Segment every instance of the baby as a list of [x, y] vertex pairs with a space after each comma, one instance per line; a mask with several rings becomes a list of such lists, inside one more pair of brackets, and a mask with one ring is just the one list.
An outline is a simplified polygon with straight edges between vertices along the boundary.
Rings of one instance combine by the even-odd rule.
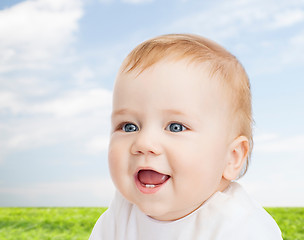
[[203, 37], [192, 35], [177, 35], [162, 36], [146, 41], [135, 48], [124, 61], [118, 74], [114, 88], [111, 138], [109, 148], [109, 165], [112, 178], [118, 191], [108, 210], [98, 219], [89, 240], [153, 240], [157, 239], [174, 240], [200, 239], [205, 240], [281, 240], [281, 233], [276, 223], [262, 207], [249, 197], [240, 185], [234, 181], [246, 173], [252, 147], [252, 120], [250, 84], [245, 71], [236, 58], [219, 45]]

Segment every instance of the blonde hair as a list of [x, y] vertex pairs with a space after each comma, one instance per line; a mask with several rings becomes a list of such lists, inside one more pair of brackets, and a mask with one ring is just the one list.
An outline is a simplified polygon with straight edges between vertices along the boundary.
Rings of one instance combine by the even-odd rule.
[[231, 100], [233, 113], [239, 126], [239, 136], [243, 135], [247, 137], [249, 141], [249, 151], [246, 162], [240, 175], [240, 177], [246, 173], [249, 163], [253, 146], [252, 133], [252, 127], [253, 121], [252, 116], [251, 95], [249, 79], [244, 69], [238, 60], [232, 54], [216, 43], [200, 36], [187, 34], [170, 34], [157, 37], [144, 42], [131, 51], [124, 61], [121, 68], [122, 73], [126, 73], [138, 70], [140, 73], [161, 60], [169, 58], [175, 60], [188, 59], [193, 62], [198, 63], [209, 63], [211, 76], [217, 76]]

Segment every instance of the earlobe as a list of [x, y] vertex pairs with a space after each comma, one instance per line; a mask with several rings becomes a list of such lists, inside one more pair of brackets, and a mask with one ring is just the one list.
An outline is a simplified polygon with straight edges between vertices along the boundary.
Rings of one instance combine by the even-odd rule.
[[223, 178], [230, 181], [233, 180], [237, 179], [240, 173], [247, 158], [249, 150], [249, 142], [247, 137], [243, 136], [239, 136], [232, 142], [227, 153], [226, 166], [223, 173]]

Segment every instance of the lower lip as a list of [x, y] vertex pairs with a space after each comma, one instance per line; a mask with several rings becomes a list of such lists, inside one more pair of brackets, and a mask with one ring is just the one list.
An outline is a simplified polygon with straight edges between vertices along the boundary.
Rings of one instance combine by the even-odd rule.
[[147, 187], [139, 181], [137, 174], [135, 176], [135, 183], [139, 191], [145, 194], [153, 194], [160, 190], [162, 186], [164, 186], [169, 179], [165, 182], [161, 184], [158, 185], [154, 185], [156, 186], [152, 188], [151, 187]]

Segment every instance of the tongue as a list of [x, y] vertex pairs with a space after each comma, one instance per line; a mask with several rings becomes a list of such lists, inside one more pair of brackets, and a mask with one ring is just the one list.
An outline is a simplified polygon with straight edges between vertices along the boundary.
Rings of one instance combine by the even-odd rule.
[[141, 183], [146, 184], [151, 184], [155, 185], [164, 183], [169, 177], [168, 175], [162, 174], [152, 170], [140, 170], [138, 173], [138, 178]]

